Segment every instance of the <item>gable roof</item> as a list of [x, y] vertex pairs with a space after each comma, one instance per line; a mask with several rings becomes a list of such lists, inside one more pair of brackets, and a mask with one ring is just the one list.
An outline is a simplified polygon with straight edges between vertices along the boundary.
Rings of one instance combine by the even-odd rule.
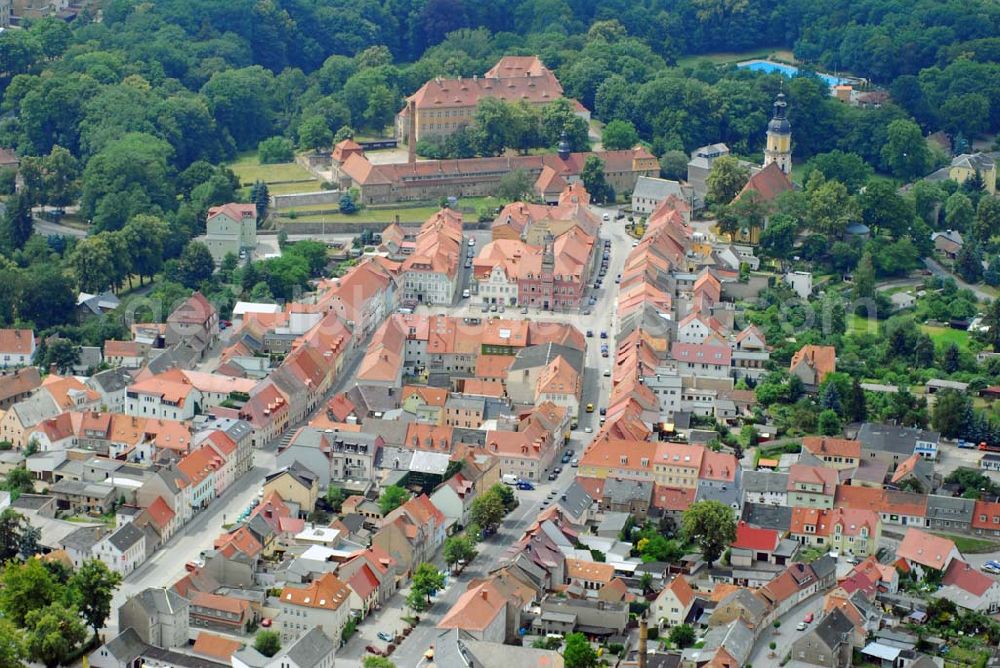
[[996, 586], [1000, 587], [995, 579], [977, 570], [961, 559], [953, 559], [949, 565], [942, 579], [942, 585], [952, 585], [976, 596], [982, 596], [992, 587]]
[[956, 550], [954, 542], [949, 539], [931, 534], [910, 526], [896, 551], [896, 556], [909, 562], [914, 562], [923, 566], [943, 571], [949, 565], [952, 552]]
[[491, 581], [486, 581], [467, 590], [456, 602], [436, 626], [441, 629], [456, 628], [479, 631], [486, 629], [498, 615], [504, 613], [507, 600]]
[[770, 163], [750, 178], [735, 199], [739, 199], [751, 191], [757, 192], [758, 201], [771, 202], [782, 193], [793, 189], [793, 185], [789, 177], [782, 170], [777, 163]]
[[733, 548], [759, 551], [771, 551], [776, 548], [780, 540], [780, 536], [776, 530], [763, 528], [756, 528], [749, 525], [745, 521], [740, 521], [737, 526], [736, 534], [736, 538], [731, 545]]
[[802, 439], [802, 447], [818, 457], [829, 456], [837, 456], [858, 459], [861, 455], [861, 445], [860, 441], [837, 438], [814, 436], [807, 436]]
[[811, 367], [816, 373], [817, 381], [821, 383], [827, 374], [836, 371], [836, 349], [832, 346], [823, 346], [808, 344], [798, 350], [793, 356], [789, 368], [794, 371], [796, 367], [803, 363]]

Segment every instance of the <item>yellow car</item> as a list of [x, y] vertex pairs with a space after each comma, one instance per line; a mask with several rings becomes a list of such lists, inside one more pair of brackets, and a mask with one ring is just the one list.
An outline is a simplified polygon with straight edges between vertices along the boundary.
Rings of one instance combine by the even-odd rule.
[[594, 411], [594, 406], [592, 403], [588, 403], [586, 407], [586, 412], [589, 413], [593, 413]]

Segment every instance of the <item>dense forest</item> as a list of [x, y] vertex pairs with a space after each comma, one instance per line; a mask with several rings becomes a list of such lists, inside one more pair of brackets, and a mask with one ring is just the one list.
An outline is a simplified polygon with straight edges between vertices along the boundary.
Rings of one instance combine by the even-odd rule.
[[[940, 130], [972, 139], [1000, 129], [1000, 6], [986, 0], [947, 1], [824, 0], [806, 3], [795, 0], [503, 0], [488, 3], [469, 0], [162, 0], [154, 3], [112, 0], [67, 23], [46, 18], [0, 34], [0, 145], [14, 147], [22, 157], [23, 191], [6, 202], [0, 266], [0, 320], [46, 327], [73, 325], [71, 299], [76, 289], [118, 288], [149, 276], [194, 288], [210, 274], [200, 247], [186, 242], [201, 231], [208, 206], [252, 194], [221, 163], [242, 151], [312, 146], [350, 128], [374, 134], [390, 125], [404, 98], [433, 76], [482, 74], [503, 54], [537, 54], [557, 74], [566, 91], [630, 140], [633, 129], [659, 158], [668, 177], [681, 168], [682, 151], [723, 140], [740, 156], [758, 157], [773, 97], [780, 89], [787, 93], [797, 161], [818, 160], [833, 179], [865, 181], [873, 171], [905, 181], [923, 175], [941, 159], [922, 149], [921, 135]], [[836, 102], [817, 77], [802, 76], [790, 81], [698, 60], [699, 53], [788, 48], [809, 68], [853, 73], [889, 90], [894, 102], [868, 111]], [[30, 206], [77, 203], [95, 233], [81, 241], [32, 237]], [[833, 210], [846, 194], [832, 183], [814, 197], [814, 210], [784, 211], [800, 221], [822, 209]], [[924, 189], [915, 210], [933, 228], [930, 210], [953, 192]], [[13, 191], [13, 175], [0, 173], [0, 190]], [[759, 212], [731, 211], [732, 224]], [[272, 293], [285, 292], [291, 279], [276, 280]], [[787, 237], [767, 240], [776, 256]], [[860, 207], [866, 215], [882, 216], [877, 206]], [[309, 278], [300, 265], [286, 275]]]

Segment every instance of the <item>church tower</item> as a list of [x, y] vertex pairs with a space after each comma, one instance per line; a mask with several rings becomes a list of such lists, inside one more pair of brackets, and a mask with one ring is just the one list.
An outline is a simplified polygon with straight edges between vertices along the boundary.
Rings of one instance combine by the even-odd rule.
[[786, 115], [787, 104], [783, 93], [779, 93], [773, 105], [773, 116], [768, 125], [764, 161], [764, 168], [774, 162], [786, 174], [790, 175], [792, 166], [791, 159], [791, 127]]

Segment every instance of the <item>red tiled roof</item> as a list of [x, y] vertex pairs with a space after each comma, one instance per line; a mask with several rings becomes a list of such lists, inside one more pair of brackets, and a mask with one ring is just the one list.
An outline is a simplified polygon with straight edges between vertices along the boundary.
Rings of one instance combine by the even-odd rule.
[[949, 565], [942, 579], [942, 585], [952, 585], [977, 596], [982, 596], [992, 587], [998, 583], [995, 579], [977, 570], [964, 561], [955, 558]]
[[161, 531], [168, 525], [175, 515], [174, 511], [166, 503], [162, 496], [158, 496], [155, 501], [146, 508], [153, 522], [157, 527]]
[[736, 199], [742, 197], [751, 190], [756, 192], [760, 201], [769, 202], [773, 200], [782, 193], [793, 189], [792, 182], [776, 163], [771, 163], [750, 178]]
[[777, 531], [770, 529], [764, 529], [752, 527], [741, 520], [737, 526], [736, 537], [731, 547], [757, 551], [771, 551], [775, 549], [780, 539]]
[[945, 569], [949, 563], [949, 556], [955, 548], [954, 542], [949, 539], [935, 535], [910, 527], [896, 550], [896, 556], [901, 559], [917, 563], [923, 566], [940, 570]]
[[31, 353], [34, 340], [34, 334], [32, 330], [28, 329], [0, 329], [0, 352], [10, 354], [15, 354], [22, 355]]
[[996, 502], [976, 501], [971, 524], [973, 529], [996, 530], [1000, 529], [1000, 502]]

